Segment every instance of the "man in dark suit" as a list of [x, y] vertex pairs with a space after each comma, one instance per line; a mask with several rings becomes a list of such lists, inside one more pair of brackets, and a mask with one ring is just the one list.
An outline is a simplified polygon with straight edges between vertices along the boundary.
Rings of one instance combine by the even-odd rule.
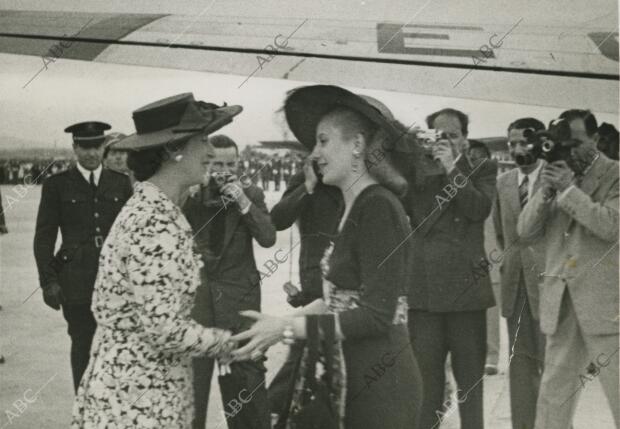
[[[272, 209], [271, 216], [276, 229], [280, 231], [288, 229], [296, 222], [300, 233], [300, 248], [299, 267], [301, 291], [288, 289], [289, 303], [295, 307], [304, 306], [323, 296], [320, 262], [331, 239], [335, 236], [344, 205], [341, 192], [338, 188], [323, 184], [308, 157], [303, 169], [292, 177], [281, 199]], [[269, 388], [269, 398], [271, 413], [281, 415], [285, 410], [290, 383], [294, 381], [294, 369], [304, 347], [304, 342], [296, 342], [291, 348], [286, 361], [274, 378]]]
[[489, 263], [485, 255], [483, 224], [490, 213], [495, 191], [497, 167], [493, 161], [487, 160], [474, 164], [467, 155], [468, 117], [461, 112], [453, 109], [445, 109], [428, 116], [428, 127], [443, 131], [444, 138], [436, 142], [427, 155], [432, 158], [441, 166], [443, 171], [428, 176], [418, 183], [411, 183], [404, 203], [410, 219], [413, 232], [410, 240], [414, 261], [411, 278], [409, 324], [412, 345], [420, 366], [424, 382], [424, 397], [420, 427], [426, 429], [437, 427], [444, 397], [446, 355], [450, 352], [452, 367], [459, 391], [459, 408], [462, 428], [475, 429], [483, 427], [482, 380], [486, 356], [486, 309], [493, 306], [495, 302], [488, 274]]
[[[71, 361], [74, 385], [76, 391], [89, 359], [90, 347], [96, 326], [96, 322], [90, 309], [91, 299], [98, 268], [98, 260], [102, 245], [117, 215], [132, 193], [128, 176], [102, 167], [104, 131], [110, 128], [108, 124], [97, 122], [84, 122], [68, 127], [65, 131], [73, 134], [73, 148], [77, 158], [76, 166], [65, 171], [51, 176], [43, 183], [34, 239], [34, 252], [45, 303], [56, 311], [61, 308], [68, 325], [68, 332], [71, 338]], [[54, 255], [57, 236], [59, 229], [62, 236], [60, 250]]]
[[[197, 292], [192, 317], [205, 326], [227, 329], [237, 333], [249, 328], [253, 321], [242, 317], [238, 313], [244, 310], [260, 311], [261, 297], [260, 285], [261, 281], [254, 257], [252, 239], [265, 248], [275, 245], [276, 233], [264, 201], [264, 193], [252, 183], [241, 184], [237, 178], [239, 155], [236, 143], [226, 136], [217, 135], [209, 138], [214, 150], [214, 156], [211, 160], [211, 176], [206, 186], [202, 186], [196, 194], [189, 197], [184, 205], [184, 212], [195, 233], [196, 246], [203, 258], [205, 265], [202, 271], [202, 283]], [[262, 358], [252, 361], [232, 363], [231, 373], [220, 377], [220, 388], [229, 427], [236, 429], [247, 428], [270, 429], [270, 419], [265, 380], [265, 369]], [[194, 362], [195, 428], [204, 429], [214, 361], [208, 358], [196, 358]], [[247, 402], [238, 408], [240, 393]]]
[[544, 162], [533, 157], [528, 150], [529, 141], [527, 137], [528, 129], [534, 132], [544, 130], [544, 124], [535, 118], [522, 118], [509, 125], [508, 132], [508, 143], [511, 156], [515, 161], [518, 167], [498, 176], [497, 191], [492, 215], [498, 250], [488, 255], [493, 261], [501, 260], [501, 306], [502, 316], [506, 318], [509, 338], [510, 364], [509, 368], [511, 415], [513, 429], [534, 428], [536, 407], [542, 372], [544, 367], [544, 337], [541, 332], [539, 318], [539, 275], [544, 269], [542, 248], [536, 251], [530, 246], [524, 244], [518, 239], [517, 226], [520, 213], [530, 197], [541, 187], [539, 178]]

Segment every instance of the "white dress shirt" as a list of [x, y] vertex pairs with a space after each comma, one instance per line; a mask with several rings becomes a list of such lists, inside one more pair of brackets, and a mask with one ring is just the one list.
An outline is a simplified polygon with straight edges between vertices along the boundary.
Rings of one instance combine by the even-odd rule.
[[528, 198], [532, 198], [533, 190], [535, 183], [538, 179], [541, 170], [543, 165], [543, 162], [539, 160], [538, 165], [535, 170], [526, 175], [520, 170], [522, 169], [517, 168], [518, 173], [518, 187], [520, 187], [522, 183], [526, 176], [528, 177]]
[[[85, 178], [86, 182], [90, 184], [90, 176], [91, 170], [88, 170], [82, 166], [78, 161], [76, 165], [78, 169], [84, 178]], [[94, 181], [96, 186], [98, 186], [100, 177], [102, 170], [102, 166], [100, 163], [97, 169], [91, 171], [94, 173]]]

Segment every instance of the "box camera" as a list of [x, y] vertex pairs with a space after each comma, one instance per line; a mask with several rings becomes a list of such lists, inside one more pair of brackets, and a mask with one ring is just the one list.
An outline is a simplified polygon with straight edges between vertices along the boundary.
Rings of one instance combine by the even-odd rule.
[[569, 123], [563, 119], [557, 119], [550, 122], [548, 130], [544, 130], [536, 131], [532, 129], [527, 129], [523, 131], [523, 135], [527, 141], [527, 146], [526, 153], [517, 155], [515, 159], [518, 165], [529, 165], [533, 163], [538, 159], [543, 159], [549, 163], [562, 160], [568, 162], [571, 157], [571, 149], [579, 145], [579, 141], [572, 138]]

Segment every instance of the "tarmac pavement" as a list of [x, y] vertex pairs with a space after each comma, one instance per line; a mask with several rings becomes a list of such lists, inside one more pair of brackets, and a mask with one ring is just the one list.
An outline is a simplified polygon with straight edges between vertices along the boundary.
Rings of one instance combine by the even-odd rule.
[[[73, 397], [69, 356], [69, 339], [62, 313], [54, 311], [44, 305], [38, 285], [38, 278], [32, 248], [35, 221], [40, 195], [40, 186], [30, 187], [25, 193], [12, 186], [2, 186], [3, 201], [9, 234], [0, 237], [0, 304], [3, 308], [0, 312], [0, 354], [4, 355], [6, 362], [0, 365], [0, 429], [65, 428], [69, 426]], [[484, 378], [484, 406], [486, 427], [493, 429], [511, 429], [507, 372], [508, 354], [506, 325], [502, 319], [500, 333], [500, 374]], [[605, 429], [615, 427], [598, 379], [584, 386], [574, 425], [575, 429]], [[291, 310], [286, 301], [282, 286], [289, 278], [289, 261], [277, 265], [276, 269], [263, 283], [263, 311], [275, 315], [284, 314]], [[214, 376], [207, 425], [208, 429], [225, 429], [223, 410], [216, 378]], [[255, 245], [255, 254], [259, 268], [269, 260], [275, 261], [274, 253], [279, 249], [290, 251], [290, 231], [279, 232], [274, 248], [265, 249]], [[286, 346], [278, 344], [267, 352], [267, 383], [272, 379], [286, 355]], [[293, 238], [293, 256], [292, 279], [297, 284], [298, 274], [298, 235], [295, 230]], [[458, 412], [453, 412], [445, 420], [441, 428], [451, 429], [459, 427]], [[266, 192], [269, 208], [279, 199], [280, 193]]]

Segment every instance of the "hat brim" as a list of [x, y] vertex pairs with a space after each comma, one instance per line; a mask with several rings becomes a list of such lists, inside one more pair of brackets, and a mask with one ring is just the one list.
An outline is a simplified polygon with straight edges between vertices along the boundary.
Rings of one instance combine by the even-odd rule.
[[284, 111], [288, 125], [295, 137], [309, 150], [313, 150], [316, 143], [316, 129], [319, 122], [327, 113], [337, 107], [349, 108], [361, 114], [379, 127], [383, 128], [395, 137], [401, 134], [391, 123], [388, 119], [359, 95], [340, 87], [328, 85], [314, 85], [295, 89], [289, 92], [284, 104]]
[[168, 143], [172, 143], [192, 137], [196, 135], [213, 133], [231, 122], [233, 118], [243, 111], [242, 106], [233, 105], [218, 108], [213, 110], [217, 118], [210, 120], [205, 120], [204, 123], [196, 124], [200, 129], [196, 131], [182, 132], [174, 132], [174, 127], [167, 128], [159, 131], [141, 134], [135, 133], [124, 138], [113, 144], [111, 150], [119, 150], [138, 151], [153, 148], [164, 145]]

